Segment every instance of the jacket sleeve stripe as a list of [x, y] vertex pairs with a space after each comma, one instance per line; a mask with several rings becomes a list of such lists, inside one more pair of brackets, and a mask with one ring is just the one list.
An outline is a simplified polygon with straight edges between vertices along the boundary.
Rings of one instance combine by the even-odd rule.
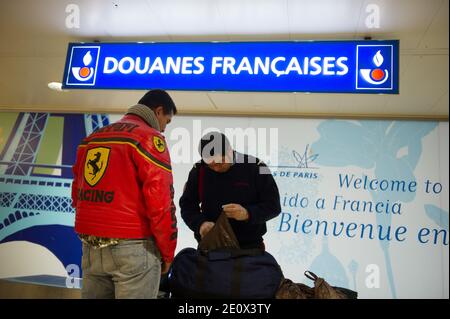
[[90, 140], [87, 144], [126, 144], [136, 149], [137, 152], [147, 160], [153, 164], [171, 173], [171, 166], [168, 164], [161, 161], [157, 159], [141, 146], [139, 142], [132, 139], [126, 138], [95, 138]]

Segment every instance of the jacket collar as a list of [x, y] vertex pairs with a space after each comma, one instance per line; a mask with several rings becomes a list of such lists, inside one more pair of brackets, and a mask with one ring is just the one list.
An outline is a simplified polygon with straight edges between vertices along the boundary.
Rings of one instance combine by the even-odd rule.
[[131, 114], [136, 115], [143, 119], [149, 126], [159, 131], [161, 131], [159, 123], [153, 110], [146, 106], [141, 104], [138, 104], [133, 106], [128, 109], [126, 114]]

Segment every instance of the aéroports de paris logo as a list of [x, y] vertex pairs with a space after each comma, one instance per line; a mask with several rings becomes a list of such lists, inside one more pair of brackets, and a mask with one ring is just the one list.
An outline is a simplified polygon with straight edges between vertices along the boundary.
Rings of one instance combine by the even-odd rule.
[[96, 185], [101, 179], [105, 174], [109, 159], [110, 149], [105, 147], [97, 147], [91, 149], [87, 151], [85, 163], [84, 168], [84, 178], [87, 184], [88, 184], [92, 187]]
[[356, 85], [356, 89], [362, 89], [393, 90], [393, 45], [357, 45], [357, 66]]
[[95, 81], [96, 77], [98, 61], [100, 50], [100, 46], [73, 46], [71, 53], [70, 60], [67, 72], [67, 76], [66, 85], [70, 85], [91, 86], [95, 85]]

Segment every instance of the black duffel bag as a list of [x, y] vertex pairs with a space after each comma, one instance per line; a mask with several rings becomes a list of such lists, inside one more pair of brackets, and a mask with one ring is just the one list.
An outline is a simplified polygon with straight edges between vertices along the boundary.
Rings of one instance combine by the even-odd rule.
[[233, 248], [204, 251], [192, 248], [185, 248], [178, 253], [173, 261], [169, 275], [169, 285], [172, 298], [274, 298], [282, 279], [282, 270], [272, 255], [262, 249], [237, 249]]

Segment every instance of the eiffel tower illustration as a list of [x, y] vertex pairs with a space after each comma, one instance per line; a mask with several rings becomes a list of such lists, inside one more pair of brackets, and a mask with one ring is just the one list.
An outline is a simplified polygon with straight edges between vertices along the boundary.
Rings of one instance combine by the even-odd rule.
[[[33, 242], [45, 246], [50, 250], [60, 259], [64, 265], [73, 261], [73, 257], [69, 259], [56, 248], [52, 251], [52, 247], [58, 247], [56, 240], [57, 234], [52, 234], [54, 227], [62, 226], [73, 227], [74, 223], [74, 210], [71, 206], [71, 196], [72, 166], [76, 157], [76, 150], [80, 140], [97, 129], [109, 124], [108, 115], [87, 114], [23, 113], [19, 113], [9, 135], [6, 139], [6, 143], [0, 154], [0, 244], [6, 242], [17, 240], [23, 240]], [[50, 119], [57, 117], [63, 122], [62, 137], [62, 145], [54, 145], [55, 148], [61, 148], [60, 164], [51, 163], [41, 164], [36, 162], [38, 155], [41, 150], [42, 141], [47, 134], [55, 134], [55, 132], [46, 132], [47, 125]], [[32, 232], [35, 227], [46, 227], [53, 227], [51, 231]], [[43, 170], [57, 172], [50, 175], [39, 173]]]

